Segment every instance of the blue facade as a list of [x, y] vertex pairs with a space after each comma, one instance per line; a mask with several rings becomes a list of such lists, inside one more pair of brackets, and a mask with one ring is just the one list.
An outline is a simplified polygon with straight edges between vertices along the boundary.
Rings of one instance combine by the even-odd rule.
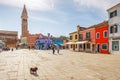
[[52, 44], [59, 44], [59, 45], [63, 44], [63, 40], [60, 38], [53, 38], [52, 40]]
[[50, 34], [48, 34], [48, 38], [44, 37], [46, 36], [41, 36], [37, 39], [36, 40], [36, 49], [44, 49], [45, 50], [50, 48], [51, 42], [50, 38]]

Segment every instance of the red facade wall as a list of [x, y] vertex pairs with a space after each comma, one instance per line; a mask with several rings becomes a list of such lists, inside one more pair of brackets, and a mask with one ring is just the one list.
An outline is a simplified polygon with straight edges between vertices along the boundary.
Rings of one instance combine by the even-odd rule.
[[35, 47], [35, 43], [36, 39], [40, 37], [41, 34], [36, 34], [34, 35], [28, 35], [27, 39], [27, 43], [28, 47], [32, 47], [30, 48]]
[[[98, 43], [99, 45], [100, 43], [100, 53], [108, 54], [107, 53], [109, 52], [109, 48], [108, 37], [109, 36], [108, 32], [109, 34], [108, 30], [108, 26], [104, 26], [96, 28], [96, 33], [95, 31], [96, 35], [99, 31], [100, 35], [100, 38], [97, 38], [95, 34], [96, 42], [96, 47]], [[102, 49], [102, 44], [107, 44], [107, 49], [106, 50]], [[104, 31], [107, 31], [107, 38], [104, 37]]]

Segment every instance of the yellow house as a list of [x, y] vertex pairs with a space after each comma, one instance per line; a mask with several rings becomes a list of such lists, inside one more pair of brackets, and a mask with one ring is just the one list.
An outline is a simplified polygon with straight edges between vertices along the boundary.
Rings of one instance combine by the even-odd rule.
[[70, 39], [68, 45], [69, 45], [69, 49], [74, 50], [75, 50], [76, 46], [75, 42], [79, 41], [78, 40], [78, 32], [76, 31], [69, 34], [70, 35]]
[[68, 43], [70, 51], [71, 50], [75, 50], [77, 48], [77, 44], [74, 43], [78, 41], [79, 41], [79, 33], [78, 35], [80, 28], [79, 24], [77, 27], [77, 31], [70, 33], [69, 32], [70, 38], [70, 39]]

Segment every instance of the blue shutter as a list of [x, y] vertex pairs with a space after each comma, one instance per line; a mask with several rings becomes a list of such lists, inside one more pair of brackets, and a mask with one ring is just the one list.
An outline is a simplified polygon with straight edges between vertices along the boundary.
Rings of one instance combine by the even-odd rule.
[[110, 33], [114, 33], [112, 31], [112, 28], [114, 27], [110, 26]]

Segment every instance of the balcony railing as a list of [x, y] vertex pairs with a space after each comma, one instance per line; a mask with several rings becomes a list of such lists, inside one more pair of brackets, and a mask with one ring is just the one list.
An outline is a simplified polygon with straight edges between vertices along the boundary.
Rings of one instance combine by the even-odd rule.
[[91, 39], [90, 38], [86, 38], [86, 40], [91, 41]]

